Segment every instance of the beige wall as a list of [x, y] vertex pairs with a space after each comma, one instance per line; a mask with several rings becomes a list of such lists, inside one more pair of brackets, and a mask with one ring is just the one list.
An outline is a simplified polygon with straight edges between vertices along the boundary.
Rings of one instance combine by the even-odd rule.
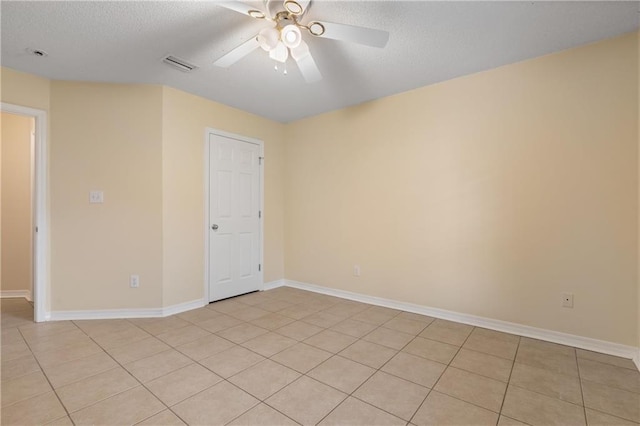
[[6, 113], [2, 113], [0, 126], [1, 178], [1, 224], [0, 228], [1, 242], [1, 291], [31, 291], [33, 274], [32, 265], [32, 204], [31, 181], [31, 135], [34, 123], [33, 118]]
[[202, 297], [204, 277], [204, 145], [205, 128], [209, 127], [262, 140], [265, 148], [265, 180], [264, 251], [265, 263], [264, 278], [266, 282], [283, 278], [284, 269], [283, 252], [283, 133], [284, 125], [192, 95], [165, 86], [163, 93], [163, 250], [164, 306], [193, 300]]
[[50, 80], [7, 68], [0, 67], [0, 97], [2, 102], [44, 110], [48, 112], [50, 101]]
[[[51, 85], [51, 137], [50, 151], [52, 310], [132, 309], [160, 307], [162, 303], [162, 89], [158, 86], [81, 83], [53, 81]], [[104, 190], [104, 204], [89, 204], [89, 190]], [[129, 288], [129, 274], [139, 274], [140, 288]]]
[[[637, 248], [638, 232], [637, 38], [635, 34], [472, 75], [293, 123], [286, 128], [285, 181], [285, 274], [288, 279], [637, 346], [638, 264]], [[575, 293], [575, 309], [561, 308], [561, 292]], [[352, 277], [353, 264], [361, 265], [362, 277]]]

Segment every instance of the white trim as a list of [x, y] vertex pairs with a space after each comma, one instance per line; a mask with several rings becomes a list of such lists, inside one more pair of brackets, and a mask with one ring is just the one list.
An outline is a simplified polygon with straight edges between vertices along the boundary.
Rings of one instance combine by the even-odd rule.
[[48, 317], [49, 268], [50, 238], [48, 201], [48, 168], [47, 111], [1, 102], [0, 111], [15, 114], [33, 117], [35, 121], [35, 150], [34, 155], [35, 169], [33, 210], [34, 214], [34, 227], [38, 226], [38, 233], [34, 232], [33, 260], [34, 264], [33, 290], [34, 308], [34, 322], [46, 321]]
[[28, 300], [28, 301], [32, 301], [32, 295], [30, 290], [0, 290], [0, 298], [24, 298]]
[[53, 321], [68, 320], [116, 319], [129, 318], [159, 318], [177, 314], [202, 307], [206, 305], [204, 299], [199, 299], [191, 301], [162, 308], [130, 309], [96, 310], [51, 311], [49, 320]]
[[263, 286], [262, 291], [271, 290], [276, 288], [281, 287], [286, 285], [286, 280], [284, 279], [279, 279], [281, 280], [276, 280], [266, 283], [263, 284]]
[[494, 330], [566, 345], [634, 360], [640, 370], [640, 348], [550, 330], [504, 321], [429, 307], [356, 293], [309, 284], [291, 280], [284, 280], [286, 286], [356, 301], [405, 311], [490, 329]]
[[[208, 304], [210, 300], [209, 287], [210, 270], [209, 260], [210, 246], [209, 242], [210, 232], [209, 209], [210, 201], [209, 197], [210, 193], [210, 181], [209, 177], [210, 167], [210, 135], [212, 134], [224, 137], [258, 145], [260, 149], [260, 157], [264, 159], [264, 142], [261, 140], [227, 132], [213, 128], [205, 127], [204, 148], [204, 232], [204, 299]], [[262, 217], [260, 218], [259, 233], [260, 240], [259, 255], [261, 267], [259, 274], [260, 287], [264, 287], [264, 202], [264, 168], [262, 165], [259, 170], [260, 190], [260, 209], [262, 213]]]

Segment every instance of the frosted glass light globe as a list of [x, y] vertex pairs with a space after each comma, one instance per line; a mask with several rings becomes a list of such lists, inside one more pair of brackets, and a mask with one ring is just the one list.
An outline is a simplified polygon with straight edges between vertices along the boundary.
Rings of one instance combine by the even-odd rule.
[[266, 51], [270, 51], [276, 47], [279, 41], [280, 34], [277, 29], [272, 27], [273, 28], [266, 28], [260, 31], [257, 37], [257, 40], [261, 48]]

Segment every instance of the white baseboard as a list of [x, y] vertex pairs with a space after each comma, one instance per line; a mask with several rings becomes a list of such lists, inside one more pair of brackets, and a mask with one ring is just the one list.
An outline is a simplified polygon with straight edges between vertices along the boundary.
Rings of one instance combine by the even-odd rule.
[[634, 360], [640, 371], [640, 349], [636, 347], [585, 337], [504, 321], [477, 316], [424, 306], [335, 289], [289, 280], [281, 280], [285, 286], [291, 287], [337, 297], [429, 316], [508, 333], [575, 347], [596, 352], [612, 355]]
[[263, 284], [262, 292], [263, 291], [269, 290], [284, 286], [286, 285], [284, 279], [279, 279], [281, 280], [276, 280], [266, 283]]
[[31, 292], [30, 290], [0, 290], [0, 298], [24, 298], [28, 300], [28, 301], [32, 301], [32, 297]]
[[142, 318], [165, 317], [171, 315], [202, 307], [206, 305], [204, 299], [198, 299], [193, 301], [182, 303], [161, 308], [131, 309], [95, 310], [52, 311], [48, 314], [46, 321], [74, 320], [105, 319]]

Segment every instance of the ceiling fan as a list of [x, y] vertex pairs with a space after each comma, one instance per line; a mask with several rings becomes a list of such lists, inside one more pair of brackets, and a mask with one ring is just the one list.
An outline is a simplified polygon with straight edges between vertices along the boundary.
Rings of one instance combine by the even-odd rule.
[[264, 0], [265, 11], [258, 10], [254, 7], [239, 1], [217, 2], [219, 6], [241, 13], [255, 19], [269, 21], [272, 25], [261, 30], [258, 34], [227, 53], [214, 62], [214, 65], [225, 68], [229, 67], [259, 47], [268, 52], [271, 58], [277, 62], [285, 64], [290, 55], [296, 63], [306, 82], [311, 83], [320, 80], [322, 76], [310, 52], [307, 44], [303, 39], [303, 29], [312, 36], [352, 42], [374, 47], [382, 48], [386, 46], [390, 34], [386, 31], [343, 24], [320, 21], [310, 21], [304, 25], [305, 16], [311, 5], [311, 0], [284, 0], [284, 2], [268, 0]]

